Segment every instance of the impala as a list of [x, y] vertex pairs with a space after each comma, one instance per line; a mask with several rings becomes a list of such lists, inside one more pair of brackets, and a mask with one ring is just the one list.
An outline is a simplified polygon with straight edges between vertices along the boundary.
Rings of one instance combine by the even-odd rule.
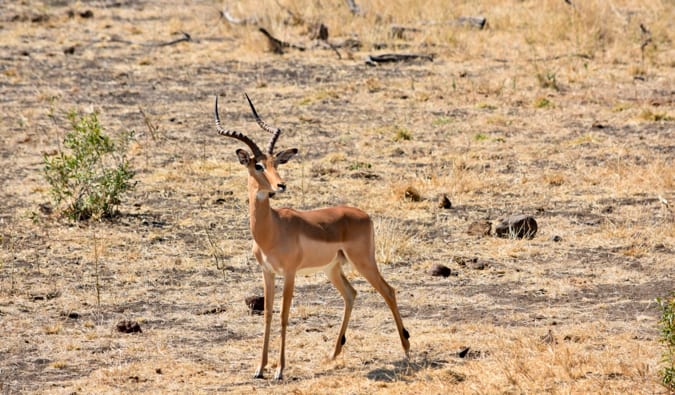
[[272, 134], [266, 153], [262, 151], [254, 141], [242, 133], [221, 128], [218, 110], [218, 97], [215, 98], [215, 125], [220, 135], [236, 139], [247, 145], [251, 152], [241, 149], [236, 150], [237, 159], [248, 170], [248, 185], [250, 228], [253, 239], [253, 254], [262, 268], [264, 284], [264, 335], [261, 360], [255, 372], [254, 378], [262, 378], [267, 362], [275, 288], [275, 275], [284, 277], [281, 316], [281, 342], [275, 379], [282, 379], [285, 362], [285, 340], [296, 275], [323, 271], [344, 299], [344, 309], [342, 322], [335, 344], [332, 359], [339, 355], [346, 340], [345, 334], [355, 298], [356, 292], [343, 273], [342, 265], [348, 261], [381, 294], [391, 310], [405, 354], [409, 356], [409, 333], [404, 327], [396, 302], [394, 289], [388, 285], [379, 272], [375, 258], [374, 225], [368, 214], [357, 208], [340, 206], [307, 211], [300, 211], [289, 208], [274, 209], [270, 205], [270, 198], [286, 190], [286, 185], [278, 173], [277, 167], [289, 161], [298, 151], [295, 147], [274, 154], [275, 144], [281, 133], [280, 129], [269, 126], [258, 115], [249, 97], [245, 94], [257, 124], [264, 130]]

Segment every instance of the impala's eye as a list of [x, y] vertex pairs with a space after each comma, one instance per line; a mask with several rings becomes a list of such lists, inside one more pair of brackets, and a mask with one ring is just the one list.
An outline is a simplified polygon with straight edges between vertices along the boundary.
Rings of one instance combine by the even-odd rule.
[[265, 170], [265, 168], [263, 164], [261, 163], [256, 163], [255, 166], [255, 170], [260, 172]]

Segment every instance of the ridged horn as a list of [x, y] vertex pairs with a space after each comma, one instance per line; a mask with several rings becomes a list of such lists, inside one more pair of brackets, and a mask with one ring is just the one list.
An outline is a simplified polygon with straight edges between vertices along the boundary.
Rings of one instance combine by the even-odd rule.
[[262, 120], [259, 116], [252, 102], [245, 92], [245, 96], [250, 106], [255, 119], [258, 125], [264, 130], [272, 134], [272, 136], [267, 148], [267, 152], [270, 154], [273, 154], [274, 147], [281, 133], [281, 128], [275, 128], [269, 125]]
[[234, 138], [243, 142], [250, 148], [253, 153], [255, 159], [263, 158], [265, 156], [255, 142], [251, 139], [245, 135], [240, 132], [235, 131], [231, 130], [226, 130], [221, 127], [220, 122], [218, 108], [218, 97], [216, 94], [215, 101], [215, 107], [214, 111], [216, 128], [218, 133], [223, 136], [230, 137]]

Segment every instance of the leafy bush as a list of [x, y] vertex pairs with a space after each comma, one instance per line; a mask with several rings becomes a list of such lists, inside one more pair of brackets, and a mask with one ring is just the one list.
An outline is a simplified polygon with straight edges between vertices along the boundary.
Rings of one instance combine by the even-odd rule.
[[70, 152], [65, 152], [61, 149], [53, 156], [44, 155], [44, 175], [51, 187], [50, 192], [56, 206], [63, 207], [63, 214], [74, 220], [96, 219], [114, 216], [122, 194], [135, 186], [130, 181], [135, 174], [125, 156], [128, 143], [133, 137], [133, 131], [124, 133], [118, 141], [114, 141], [102, 132], [97, 113], [80, 116], [73, 110], [67, 114], [73, 130], [66, 135], [62, 146]]
[[662, 357], [663, 369], [660, 371], [662, 384], [670, 390], [675, 390], [675, 291], [671, 291], [671, 295], [665, 299], [657, 298], [657, 302], [661, 310], [661, 316], [659, 321], [661, 337], [660, 341], [665, 344], [665, 350]]

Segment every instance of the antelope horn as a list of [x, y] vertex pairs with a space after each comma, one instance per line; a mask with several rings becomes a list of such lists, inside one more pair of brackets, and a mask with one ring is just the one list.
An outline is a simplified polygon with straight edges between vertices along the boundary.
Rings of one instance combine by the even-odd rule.
[[252, 102], [245, 92], [245, 96], [250, 106], [255, 119], [258, 125], [264, 130], [272, 134], [272, 136], [267, 148], [267, 152], [270, 154], [273, 154], [273, 150], [276, 143], [281, 133], [281, 129], [272, 127], [266, 123], [261, 119], [256, 111]]
[[258, 159], [265, 156], [255, 142], [245, 135], [239, 132], [231, 130], [226, 130], [221, 127], [220, 122], [218, 110], [218, 97], [216, 94], [215, 101], [215, 109], [214, 111], [216, 128], [219, 134], [223, 136], [230, 137], [234, 138], [243, 142], [253, 151], [254, 158]]

